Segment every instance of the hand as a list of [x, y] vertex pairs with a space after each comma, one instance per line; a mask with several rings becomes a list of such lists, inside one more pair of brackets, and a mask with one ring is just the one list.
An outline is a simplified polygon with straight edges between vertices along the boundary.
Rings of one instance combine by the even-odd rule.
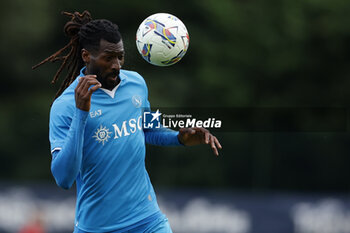
[[76, 107], [84, 111], [88, 111], [90, 110], [92, 93], [98, 89], [102, 86], [100, 82], [96, 79], [96, 75], [88, 75], [79, 78], [79, 82], [76, 88], [75, 89], [75, 95]]
[[219, 155], [218, 150], [217, 148], [222, 149], [222, 147], [217, 138], [210, 133], [207, 129], [203, 128], [181, 128], [179, 131], [178, 138], [181, 143], [187, 146], [197, 145], [202, 144], [209, 144], [211, 147], [215, 155], [217, 156]]

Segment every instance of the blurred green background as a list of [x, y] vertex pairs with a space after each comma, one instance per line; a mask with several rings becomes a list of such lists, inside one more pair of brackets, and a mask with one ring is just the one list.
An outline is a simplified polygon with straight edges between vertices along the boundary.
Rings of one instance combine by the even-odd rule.
[[[331, 107], [348, 108], [350, 99], [350, 72], [348, 68], [350, 63], [350, 2], [345, 0], [270, 0], [266, 1], [252, 0], [244, 1], [234, 0], [122, 1], [13, 0], [0, 2], [1, 64], [2, 89], [0, 93], [0, 181], [13, 182], [54, 182], [50, 172], [51, 158], [48, 139], [48, 120], [51, 101], [59, 85], [52, 87], [50, 82], [60, 64], [48, 64], [32, 72], [31, 67], [65, 45], [68, 41], [63, 32], [63, 27], [68, 18], [61, 15], [61, 11], [78, 11], [89, 10], [94, 18], [106, 18], [118, 24], [122, 33], [126, 51], [126, 62], [124, 68], [138, 71], [146, 80], [149, 90], [149, 98], [152, 106], [173, 107], [220, 107], [225, 108], [248, 107], [268, 107], [283, 108], [306, 107]], [[206, 146], [186, 148], [167, 148], [148, 146], [146, 164], [155, 187], [203, 187], [215, 189], [231, 189], [251, 191], [336, 192], [348, 192], [350, 188], [349, 133], [347, 129], [342, 132], [220, 132], [216, 133], [224, 148], [217, 159]], [[190, 35], [190, 47], [185, 57], [177, 65], [161, 68], [147, 64], [136, 51], [135, 34], [139, 24], [148, 16], [160, 12], [175, 14], [185, 23]], [[300, 118], [296, 121], [302, 125], [307, 119]]]

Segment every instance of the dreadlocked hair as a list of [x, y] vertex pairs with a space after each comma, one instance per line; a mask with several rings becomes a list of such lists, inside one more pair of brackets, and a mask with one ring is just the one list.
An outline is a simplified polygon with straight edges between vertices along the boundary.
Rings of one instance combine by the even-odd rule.
[[[84, 48], [91, 52], [98, 51], [101, 39], [104, 39], [112, 43], [118, 43], [121, 39], [121, 37], [118, 26], [109, 21], [104, 19], [92, 20], [91, 15], [88, 11], [84, 11], [82, 14], [78, 12], [71, 13], [67, 12], [62, 12], [62, 14], [71, 17], [71, 20], [66, 23], [64, 27], [64, 31], [67, 36], [70, 37], [70, 42], [62, 48], [36, 65], [31, 68], [34, 69], [48, 62], [63, 61], [52, 80], [50, 84], [55, 84], [64, 68], [67, 67], [68, 71], [65, 79], [62, 83], [54, 98], [55, 99], [60, 96], [63, 92], [74, 80], [79, 74], [80, 69], [85, 65], [81, 57], [81, 49]], [[62, 54], [69, 49], [65, 56]]]
[[[62, 14], [71, 17], [71, 20], [66, 23], [64, 27], [64, 32], [70, 39], [69, 43], [59, 50], [36, 65], [31, 68], [34, 69], [48, 62], [55, 62], [59, 60], [63, 62], [57, 71], [50, 84], [55, 84], [64, 68], [67, 66], [68, 68], [68, 72], [66, 77], [61, 86], [56, 94], [54, 99], [61, 95], [61, 94], [71, 83], [74, 79], [79, 73], [79, 68], [84, 64], [80, 55], [79, 42], [79, 32], [81, 27], [92, 20], [90, 13], [87, 11], [85, 11], [81, 14], [78, 12], [71, 13], [67, 12], [62, 12]], [[69, 48], [69, 52], [64, 55], [64, 52]]]

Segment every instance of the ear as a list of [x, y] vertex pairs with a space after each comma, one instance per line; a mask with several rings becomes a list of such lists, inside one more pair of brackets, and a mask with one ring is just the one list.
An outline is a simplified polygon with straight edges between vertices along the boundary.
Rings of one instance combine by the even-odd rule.
[[83, 48], [81, 51], [82, 60], [83, 60], [85, 64], [91, 63], [90, 62], [90, 52]]

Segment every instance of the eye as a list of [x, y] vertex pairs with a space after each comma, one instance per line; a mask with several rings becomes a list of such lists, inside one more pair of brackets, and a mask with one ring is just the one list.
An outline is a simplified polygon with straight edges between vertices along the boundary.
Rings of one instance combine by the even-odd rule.
[[120, 54], [122, 55], [118, 55], [118, 59], [121, 60], [124, 58], [124, 54]]
[[113, 60], [115, 58], [112, 56], [108, 56], [104, 59], [107, 61], [108, 61], [108, 62]]

